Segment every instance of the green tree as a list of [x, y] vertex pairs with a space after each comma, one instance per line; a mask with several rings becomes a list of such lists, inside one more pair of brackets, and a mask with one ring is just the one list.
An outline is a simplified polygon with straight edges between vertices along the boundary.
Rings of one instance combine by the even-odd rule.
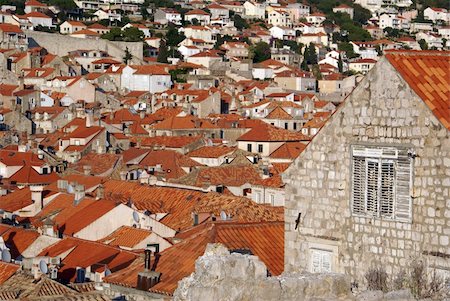
[[357, 4], [353, 4], [354, 12], [353, 20], [358, 23], [362, 25], [365, 25], [371, 17], [371, 12], [367, 9], [363, 8], [361, 5]]
[[169, 50], [167, 46], [165, 41], [163, 40], [161, 40], [158, 54], [157, 58], [157, 62], [164, 63], [168, 63], [169, 51]]
[[341, 54], [339, 54], [338, 65], [338, 69], [341, 74], [343, 71], [343, 62]]
[[123, 30], [123, 40], [127, 42], [134, 42], [143, 41], [145, 36], [144, 32], [135, 27], [129, 27]]
[[418, 41], [419, 44], [421, 49], [424, 50], [428, 50], [428, 46], [427, 42], [423, 39], [422, 39]]
[[122, 41], [123, 39], [123, 33], [121, 29], [116, 27], [115, 27], [110, 30], [110, 31], [106, 33], [101, 36], [104, 40], [105, 39], [112, 41]]
[[308, 47], [305, 46], [304, 49], [303, 59], [301, 64], [300, 68], [305, 71], [309, 71], [309, 68], [307, 63], [308, 55]]
[[132, 55], [129, 50], [128, 47], [126, 47], [125, 52], [125, 54], [123, 58], [123, 62], [128, 65], [128, 62], [132, 59]]
[[262, 42], [259, 42], [251, 48], [251, 50], [253, 54], [253, 61], [254, 63], [258, 63], [264, 61], [268, 59], [270, 59], [271, 55], [270, 45], [266, 43], [261, 41]]
[[346, 57], [349, 59], [355, 58], [359, 56], [356, 52], [355, 54], [353, 47], [352, 44], [351, 44], [347, 42], [342, 42], [338, 44], [338, 49], [346, 52]]
[[77, 6], [73, 0], [47, 0], [49, 1], [45, 1], [51, 6], [55, 6], [61, 9], [62, 10], [71, 10], [77, 8]]
[[175, 26], [176, 25], [170, 24], [169, 23], [167, 34], [166, 32], [166, 37], [167, 45], [170, 46], [179, 46], [177, 45], [185, 39], [185, 38], [184, 34], [181, 34]]
[[234, 22], [234, 26], [239, 30], [241, 30], [245, 28], [249, 28], [249, 25], [246, 20], [242, 18], [239, 14], [235, 14], [232, 18], [232, 19]]
[[383, 29], [383, 33], [384, 32], [386, 37], [397, 38], [400, 36], [400, 31], [397, 29], [389, 27], [387, 27]]
[[315, 47], [316, 46], [312, 43], [309, 44], [307, 51], [307, 63], [310, 65], [314, 65], [318, 63], [318, 59]]

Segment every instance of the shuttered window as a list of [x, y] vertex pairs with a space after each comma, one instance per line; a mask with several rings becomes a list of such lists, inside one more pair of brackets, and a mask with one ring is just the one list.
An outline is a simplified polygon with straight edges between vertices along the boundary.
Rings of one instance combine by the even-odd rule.
[[327, 273], [332, 272], [331, 262], [332, 258], [332, 252], [324, 250], [314, 249], [310, 249], [311, 255], [311, 272], [314, 273]]
[[412, 215], [412, 201], [411, 197], [412, 183], [412, 161], [407, 148], [379, 147], [368, 147], [355, 144], [352, 148], [352, 213], [355, 215], [360, 215], [393, 219], [401, 221], [411, 221]]

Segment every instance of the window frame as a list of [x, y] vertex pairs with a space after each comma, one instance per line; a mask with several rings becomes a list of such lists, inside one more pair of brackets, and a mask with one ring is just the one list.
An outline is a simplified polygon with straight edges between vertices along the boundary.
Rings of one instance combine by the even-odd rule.
[[[350, 145], [350, 157], [351, 161], [350, 168], [351, 183], [350, 192], [350, 210], [352, 216], [364, 217], [382, 219], [393, 221], [406, 222], [412, 223], [413, 200], [412, 193], [414, 177], [414, 157], [410, 155], [413, 151], [411, 147], [403, 145], [356, 144]], [[369, 163], [377, 163], [376, 189], [376, 208], [370, 212], [368, 209], [368, 191], [367, 186], [369, 175]], [[386, 206], [386, 200], [382, 194], [387, 192], [383, 188], [382, 182], [384, 177], [383, 170], [383, 164], [393, 164], [392, 178], [393, 184], [392, 191], [386, 193], [393, 195], [391, 203]], [[355, 185], [361, 186], [362, 191], [355, 197]], [[356, 179], [355, 169], [360, 169], [363, 167], [364, 171], [359, 170], [359, 182]], [[354, 164], [359, 157], [360, 167]], [[388, 208], [388, 212], [383, 212], [383, 206]], [[398, 192], [398, 186], [402, 192]], [[364, 174], [364, 179], [360, 176]], [[355, 203], [355, 198], [359, 204]]]

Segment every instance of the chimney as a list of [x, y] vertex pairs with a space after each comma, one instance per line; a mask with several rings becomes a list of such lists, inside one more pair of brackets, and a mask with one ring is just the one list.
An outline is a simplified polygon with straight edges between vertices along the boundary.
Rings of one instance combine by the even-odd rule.
[[100, 184], [97, 189], [96, 194], [96, 199], [103, 199], [104, 197], [104, 186], [101, 184]]
[[[159, 282], [161, 273], [154, 271], [155, 265], [154, 263], [152, 267], [151, 261], [151, 257], [152, 251], [148, 248], [145, 249], [144, 266], [145, 270], [139, 273], [138, 274], [137, 289], [145, 291], [149, 291], [148, 290]], [[155, 253], [155, 262], [156, 264], [158, 257], [159, 259], [159, 253]]]
[[74, 204], [75, 206], [79, 204], [85, 196], [85, 190], [84, 185], [76, 185], [74, 190], [75, 190], [74, 200]]
[[139, 113], [140, 119], [144, 119], [146, 114], [146, 112], [144, 111], [140, 111]]
[[91, 169], [92, 169], [91, 165], [84, 165], [83, 168], [84, 175], [88, 175], [87, 176], [91, 175]]
[[38, 213], [43, 207], [43, 194], [44, 186], [38, 185], [32, 185], [30, 186], [31, 196], [31, 200], [33, 201], [34, 205], [35, 213]]
[[88, 128], [93, 126], [94, 124], [94, 118], [93, 111], [91, 110], [86, 110], [86, 127]]
[[67, 180], [63, 180], [61, 179], [57, 181], [57, 187], [59, 191], [66, 191], [68, 186], [68, 182]]

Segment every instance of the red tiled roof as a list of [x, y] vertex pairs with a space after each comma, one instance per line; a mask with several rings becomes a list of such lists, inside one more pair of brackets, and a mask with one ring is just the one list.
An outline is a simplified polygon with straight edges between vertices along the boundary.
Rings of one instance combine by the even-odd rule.
[[255, 203], [247, 198], [243, 197], [228, 196], [215, 193], [205, 193], [198, 191], [165, 187], [145, 186], [135, 183], [123, 181], [110, 180], [104, 183], [105, 196], [111, 194], [112, 197], [125, 203], [131, 200], [136, 208], [141, 211], [147, 210], [153, 213], [168, 213], [160, 222], [175, 230], [180, 229], [186, 229], [192, 227], [192, 212], [205, 212], [219, 216], [222, 210], [233, 217], [233, 220], [245, 222], [256, 221], [278, 221], [283, 219], [279, 215], [273, 212], [271, 208], [267, 208]]
[[13, 227], [2, 224], [0, 226], [0, 233], [6, 245], [9, 247], [12, 259], [15, 259], [21, 255], [40, 235], [38, 232], [17, 227]]
[[13, 96], [13, 92], [18, 88], [20, 87], [15, 85], [0, 84], [0, 95], [7, 96]]
[[139, 229], [132, 227], [127, 226], [123, 226], [118, 229], [106, 237], [98, 241], [112, 246], [124, 247], [132, 249], [133, 248], [142, 241], [149, 236], [152, 232], [148, 230], [143, 229]]
[[213, 124], [207, 119], [201, 119], [190, 115], [182, 117], [174, 117], [168, 118], [157, 124], [152, 127], [157, 130], [161, 130], [188, 129], [208, 129], [217, 128], [217, 126]]
[[86, 25], [83, 23], [78, 21], [68, 20], [70, 21], [66, 21], [71, 25], [74, 26], [78, 26], [86, 28]]
[[17, 189], [11, 193], [1, 196], [0, 197], [0, 209], [1, 209], [8, 212], [14, 212], [21, 209], [33, 204], [33, 202], [31, 198], [31, 192], [29, 188], [25, 188], [21, 189]]
[[306, 147], [306, 145], [300, 142], [286, 142], [277, 149], [270, 154], [270, 158], [277, 159], [293, 159], [297, 158], [300, 154]]
[[292, 141], [306, 141], [310, 140], [310, 138], [298, 132], [291, 131], [275, 127], [269, 124], [265, 124], [253, 128], [246, 133], [240, 136], [237, 140], [240, 141], [254, 141], [269, 142]]
[[168, 148], [181, 148], [189, 145], [203, 139], [201, 136], [157, 136], [153, 137], [146, 137], [138, 139], [134, 139], [140, 141], [140, 146], [143, 147], [164, 146]]
[[187, 156], [191, 157], [208, 158], [217, 158], [231, 153], [237, 149], [233, 147], [229, 147], [222, 145], [218, 145], [220, 146], [207, 146], [201, 147], [188, 153]]
[[268, 119], [274, 119], [287, 120], [291, 120], [293, 117], [289, 114], [282, 108], [278, 106], [270, 112], [265, 118]]
[[4, 262], [0, 262], [0, 285], [4, 283], [7, 280], [13, 275], [17, 272], [16, 271], [20, 268], [20, 265], [9, 263]]
[[[160, 281], [149, 291], [171, 295], [177, 287], [178, 281], [192, 273], [195, 268], [195, 262], [199, 256], [203, 255], [208, 243], [221, 243], [231, 250], [247, 249], [260, 258], [266, 265], [269, 271], [273, 275], [279, 275], [283, 271], [284, 259], [284, 222], [267, 222], [247, 223], [225, 222], [216, 222], [199, 226], [191, 231], [183, 241], [161, 252], [159, 260], [155, 270], [161, 273]], [[119, 284], [130, 287], [137, 287], [137, 274], [143, 270], [143, 261], [133, 263], [128, 269], [111, 275], [105, 279], [106, 282]]]
[[109, 153], [100, 154], [102, 153], [88, 153], [81, 158], [78, 162], [74, 164], [69, 166], [70, 169], [75, 170], [81, 173], [84, 171], [84, 166], [89, 165], [91, 168], [91, 174], [96, 175], [100, 175], [109, 171], [113, 169], [118, 161], [121, 155]]
[[194, 9], [190, 11], [185, 14], [186, 15], [209, 15], [208, 13], [202, 10], [198, 9]]
[[46, 7], [47, 5], [40, 2], [36, 0], [30, 0], [25, 2], [25, 6], [31, 6], [42, 7]]
[[74, 282], [76, 275], [76, 268], [79, 267], [85, 268], [99, 265], [103, 267], [107, 266], [107, 268], [113, 272], [123, 269], [130, 265], [137, 257], [134, 253], [103, 244], [74, 238], [70, 237], [66, 237], [60, 241], [44, 249], [38, 256], [46, 256], [55, 257], [60, 255], [69, 251], [68, 255], [62, 258], [62, 266], [58, 271], [58, 277], [66, 281]]
[[78, 31], [77, 31], [71, 34], [72, 35], [81, 35], [94, 36], [98, 36], [101, 35], [96, 32], [88, 29], [83, 29]]
[[0, 31], [4, 32], [13, 33], [23, 33], [19, 26], [6, 23], [0, 23]]
[[425, 103], [430, 109], [439, 121], [448, 129], [450, 129], [450, 51], [393, 51], [386, 54], [387, 59], [414, 91]]
[[32, 12], [31, 12], [24, 15], [24, 17], [30, 18], [28, 17], [39, 18], [52, 19], [52, 18], [40, 12], [36, 11]]

